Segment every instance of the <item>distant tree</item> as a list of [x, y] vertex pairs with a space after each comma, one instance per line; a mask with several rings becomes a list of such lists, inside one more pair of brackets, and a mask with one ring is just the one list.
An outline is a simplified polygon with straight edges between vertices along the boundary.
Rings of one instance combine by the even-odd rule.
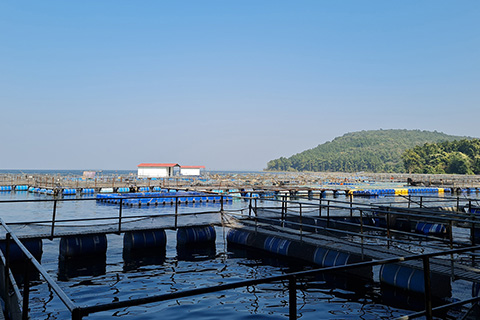
[[472, 160], [465, 154], [461, 152], [452, 152], [449, 158], [448, 164], [447, 166], [446, 173], [459, 174], [473, 174], [472, 165]]

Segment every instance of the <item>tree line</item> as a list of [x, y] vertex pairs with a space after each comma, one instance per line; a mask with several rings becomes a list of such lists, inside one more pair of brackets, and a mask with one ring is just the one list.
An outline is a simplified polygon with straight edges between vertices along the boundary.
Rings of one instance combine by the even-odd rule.
[[[453, 136], [438, 132], [415, 130], [392, 129], [390, 130], [374, 130], [349, 133], [311, 149], [299, 153], [287, 158], [283, 157], [269, 161], [266, 170], [273, 171], [305, 171], [328, 172], [358, 172], [362, 171], [373, 172], [393, 172], [402, 173], [411, 169], [416, 172], [423, 170], [421, 156], [416, 156], [412, 153], [403, 157], [407, 150], [426, 143], [437, 143], [445, 141], [453, 141], [457, 139], [462, 139], [466, 137]], [[406, 169], [405, 159], [411, 165]]]
[[480, 139], [464, 139], [462, 140], [438, 143], [429, 143], [406, 150], [402, 156], [405, 168], [408, 173], [453, 174], [480, 174]]

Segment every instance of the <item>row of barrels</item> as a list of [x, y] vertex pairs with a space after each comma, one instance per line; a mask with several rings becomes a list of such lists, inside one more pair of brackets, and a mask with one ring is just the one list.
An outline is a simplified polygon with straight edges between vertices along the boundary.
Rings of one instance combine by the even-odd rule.
[[18, 185], [14, 186], [0, 186], [0, 191], [27, 191], [29, 187], [26, 185]]
[[[105, 255], [107, 250], [107, 235], [103, 234], [73, 235], [60, 238], [59, 253], [61, 259], [84, 257], [100, 255]], [[165, 250], [167, 241], [166, 233], [164, 229], [155, 229], [151, 230], [145, 230], [125, 232], [123, 238], [124, 251], [128, 252], [154, 249], [157, 250]], [[177, 245], [190, 245], [201, 244], [209, 242], [214, 242], [216, 238], [216, 232], [214, 226], [209, 225], [205, 226], [198, 226], [178, 228], [176, 236]], [[43, 252], [43, 244], [42, 239], [22, 239], [22, 243], [31, 254], [40, 262]], [[15, 242], [11, 241], [9, 251], [9, 259], [11, 263], [17, 263], [27, 260], [20, 247]], [[7, 242], [4, 240], [0, 242], [0, 249], [5, 257], [7, 250]]]
[[388, 188], [386, 189], [372, 189], [352, 190], [350, 193], [355, 196], [377, 196], [398, 195], [407, 195], [430, 194], [437, 194], [450, 193], [453, 191], [449, 188]]
[[[238, 245], [268, 252], [273, 254], [310, 262], [323, 267], [340, 266], [366, 260], [360, 256], [334, 248], [323, 247], [318, 245], [284, 238], [280, 236], [242, 229], [231, 229], [227, 234], [227, 240], [229, 244]], [[84, 259], [88, 257], [105, 256], [107, 251], [107, 238], [105, 234], [92, 234], [88, 235], [73, 235], [60, 238], [59, 257], [60, 261], [67, 261], [71, 259]], [[424, 275], [422, 270], [399, 264], [386, 264], [381, 267], [379, 274], [379, 282], [410, 291], [424, 294]], [[124, 233], [123, 240], [123, 247], [124, 255], [144, 251], [165, 252], [167, 241], [166, 233], [164, 229], [133, 231]], [[214, 226], [209, 225], [205, 226], [184, 227], [177, 229], [175, 245], [188, 247], [201, 246], [207, 244], [214, 244], [216, 239], [216, 232]], [[431, 272], [432, 284], [436, 288], [431, 292], [440, 297], [449, 296], [451, 292], [451, 283], [448, 277]], [[42, 251], [42, 239], [23, 239], [22, 243], [38, 261], [41, 261]], [[11, 241], [9, 252], [10, 263], [21, 266], [26, 257], [17, 245]], [[371, 267], [363, 267], [352, 271], [364, 277], [374, 277]], [[0, 248], [5, 256], [7, 251], [5, 241], [0, 241]]]
[[145, 205], [162, 205], [179, 203], [220, 202], [225, 202], [232, 201], [233, 197], [229, 195], [208, 194], [197, 192], [160, 192], [132, 193], [128, 194], [128, 198], [125, 198], [126, 195], [118, 194], [97, 194], [96, 201], [111, 204], [122, 204], [131, 206], [136, 205], [140, 206]]
[[[227, 235], [227, 242], [242, 246], [253, 248], [269, 252], [274, 254], [307, 261], [323, 267], [332, 267], [345, 265], [364, 261], [370, 259], [344, 251], [332, 248], [324, 247], [310, 243], [287, 239], [280, 236], [264, 234], [260, 232], [241, 229], [231, 229]], [[379, 276], [380, 282], [395, 287], [417, 293], [425, 293], [424, 280], [424, 274], [423, 270], [400, 264], [385, 264], [380, 267]], [[439, 297], [447, 297], [451, 295], [451, 285], [450, 278], [441, 274], [431, 272], [432, 293]], [[351, 272], [364, 278], [373, 278], [373, 273], [371, 267], [362, 267], [357, 269], [353, 269]]]

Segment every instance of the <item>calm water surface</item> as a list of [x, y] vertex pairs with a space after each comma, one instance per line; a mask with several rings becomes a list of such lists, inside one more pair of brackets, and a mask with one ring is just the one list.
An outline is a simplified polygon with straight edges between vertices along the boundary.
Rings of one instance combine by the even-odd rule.
[[[282, 274], [288, 272], [312, 268], [312, 265], [295, 263], [290, 260], [228, 246], [225, 239], [228, 229], [216, 227], [217, 240], [214, 246], [187, 252], [176, 247], [174, 231], [167, 231], [167, 252], [140, 257], [124, 257], [122, 253], [123, 239], [121, 235], [108, 235], [108, 249], [106, 259], [86, 259], [65, 263], [59, 260], [59, 240], [43, 240], [42, 264], [71, 299], [79, 305], [92, 305], [210, 286], [238, 281]], [[116, 317], [123, 319], [158, 319], [160, 315], [165, 319], [184, 319], [191, 316], [202, 320], [224, 318], [239, 320], [248, 318], [265, 319], [288, 319], [288, 291], [285, 283], [263, 285], [122, 309], [90, 315], [86, 319], [102, 319]], [[365, 282], [343, 276], [336, 275], [325, 278], [318, 278], [307, 285], [301, 286], [297, 293], [298, 315], [299, 319], [389, 319], [410, 313], [414, 309], [422, 308], [422, 297], [409, 297], [400, 292], [394, 292], [373, 282]], [[31, 292], [31, 319], [68, 319], [70, 315], [66, 308], [42, 280], [37, 280]], [[24, 204], [4, 203], [0, 205], [0, 216], [8, 222], [51, 219], [53, 203], [49, 202], [25, 203]], [[57, 209], [57, 219], [88, 217], [114, 216], [118, 214], [118, 206], [99, 203], [92, 201], [58, 202]], [[125, 207], [123, 216], [144, 214], [172, 213], [174, 209], [170, 206], [152, 207]], [[50, 199], [46, 196], [23, 192], [0, 192], [0, 200], [19, 199]], [[219, 204], [208, 203], [180, 207], [182, 213], [202, 209], [219, 209]], [[466, 283], [454, 288], [454, 295], [458, 295], [470, 288]], [[235, 209], [245, 207], [245, 202], [235, 201], [228, 206]]]

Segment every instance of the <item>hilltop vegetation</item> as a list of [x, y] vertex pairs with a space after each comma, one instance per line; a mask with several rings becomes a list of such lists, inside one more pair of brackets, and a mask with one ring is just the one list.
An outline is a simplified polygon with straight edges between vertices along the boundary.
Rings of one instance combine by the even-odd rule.
[[[290, 171], [357, 172], [361, 171], [376, 172], [406, 172], [402, 157], [406, 150], [428, 143], [435, 143], [463, 139], [467, 137], [452, 136], [443, 133], [417, 130], [372, 130], [349, 133], [313, 148], [294, 155], [288, 158], [282, 157], [268, 162], [266, 170], [277, 171]], [[412, 159], [416, 158], [412, 153], [411, 165], [412, 170], [423, 170], [421, 169], [413, 169], [415, 165], [420, 165], [421, 161], [415, 163]]]
[[435, 144], [427, 143], [422, 146], [417, 146], [406, 151], [402, 156], [406, 170], [410, 173], [420, 173], [443, 174], [447, 173], [458, 174], [480, 174], [480, 139], [473, 139], [469, 140], [465, 139], [463, 140], [438, 143]]

